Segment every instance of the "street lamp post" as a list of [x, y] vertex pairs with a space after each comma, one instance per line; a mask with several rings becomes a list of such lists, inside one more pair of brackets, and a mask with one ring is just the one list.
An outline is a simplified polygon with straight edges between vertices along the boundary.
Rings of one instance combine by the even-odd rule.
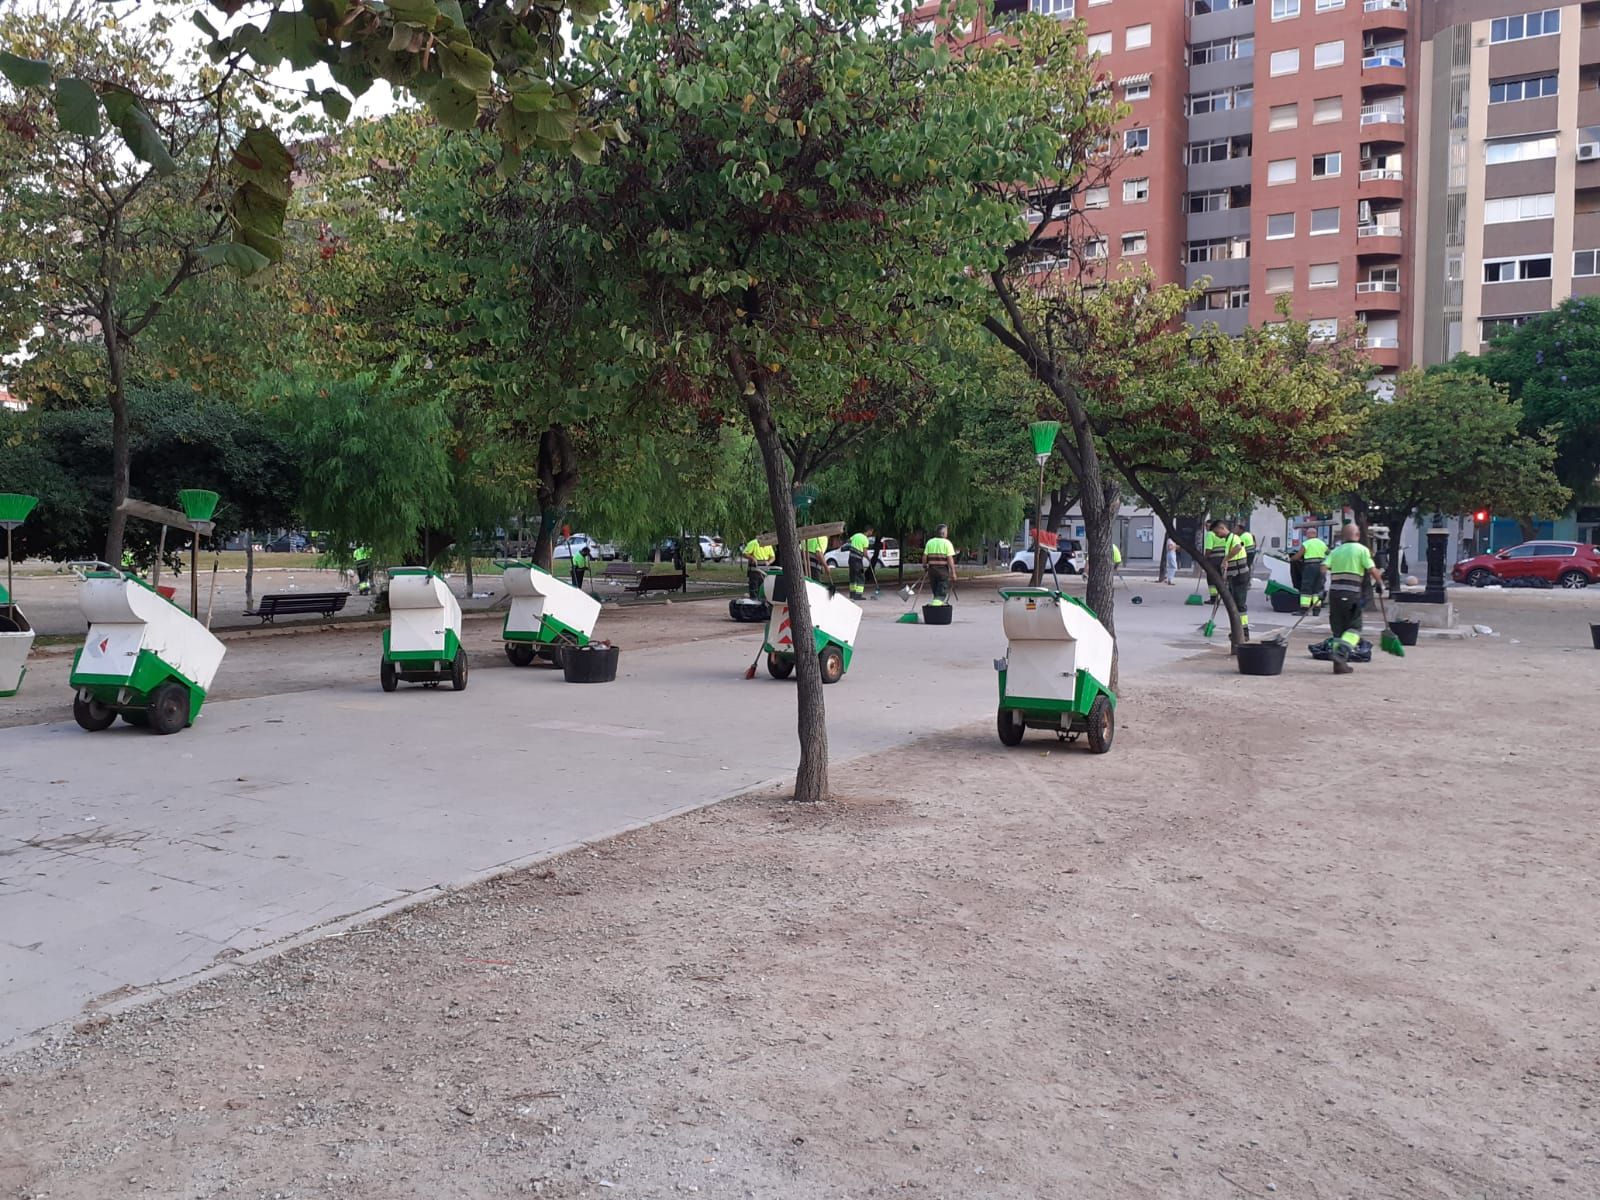
[[1029, 427], [1036, 461], [1038, 465], [1038, 476], [1034, 525], [1034, 556], [1031, 579], [1032, 586], [1041, 586], [1045, 559], [1041, 536], [1042, 530], [1044, 491], [1044, 471], [1051, 454], [1060, 423], [1056, 421], [1042, 420], [1030, 423]]

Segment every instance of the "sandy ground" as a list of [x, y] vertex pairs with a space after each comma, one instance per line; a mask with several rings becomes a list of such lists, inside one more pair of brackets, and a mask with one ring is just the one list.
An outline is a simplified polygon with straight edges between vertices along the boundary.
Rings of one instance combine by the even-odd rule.
[[0, 1195], [215, 1197], [867, 1197], [1571, 1197], [1600, 1195], [1600, 1051], [1592, 759], [1595, 656], [1580, 618], [1600, 619], [1587, 599], [1475, 600], [1502, 637], [1430, 644], [1338, 680], [1298, 658], [1278, 680], [1241, 679], [1217, 650], [1126, 690], [1114, 752], [1101, 758], [1036, 734], [1007, 752], [984, 724], [837, 770], [838, 802], [810, 810], [758, 795], [667, 822], [300, 950], [76, 1033], [0, 1067]]

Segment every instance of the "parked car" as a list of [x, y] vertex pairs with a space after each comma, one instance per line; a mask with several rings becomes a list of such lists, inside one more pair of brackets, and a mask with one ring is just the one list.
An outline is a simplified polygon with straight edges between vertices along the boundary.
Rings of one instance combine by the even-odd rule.
[[[900, 548], [896, 538], [881, 538], [878, 543], [879, 569], [896, 570], [900, 565]], [[828, 551], [825, 556], [825, 560], [830, 567], [848, 569], [849, 549], [846, 544]]]
[[1493, 583], [1525, 579], [1540, 580], [1552, 585], [1568, 588], [1583, 588], [1600, 582], [1600, 546], [1585, 543], [1546, 541], [1526, 542], [1492, 554], [1482, 554], [1456, 562], [1452, 572], [1454, 581], [1480, 587]]
[[261, 548], [267, 552], [282, 553], [301, 553], [309, 549], [309, 540], [305, 535], [297, 532], [288, 532], [271, 541], [264, 544]]
[[558, 540], [552, 554], [553, 559], [570, 560], [573, 550], [580, 546], [588, 546], [590, 560], [612, 561], [618, 558], [618, 550], [612, 543], [600, 542], [585, 533], [573, 533], [570, 537]]
[[[1083, 574], [1086, 568], [1086, 556], [1077, 540], [1064, 540], [1060, 549], [1046, 552], [1051, 556], [1047, 560], [1046, 571], [1053, 565], [1056, 574]], [[1009, 570], [1014, 573], [1031, 573], [1034, 565], [1034, 552], [1030, 547], [1012, 552]]]
[[[722, 545], [720, 539], [715, 539], [708, 535], [699, 535], [697, 540], [699, 558], [705, 561], [716, 562], [726, 559], [729, 553], [726, 547]], [[672, 559], [676, 552], [678, 542], [677, 538], [668, 538], [661, 541], [657, 548], [663, 562]]]

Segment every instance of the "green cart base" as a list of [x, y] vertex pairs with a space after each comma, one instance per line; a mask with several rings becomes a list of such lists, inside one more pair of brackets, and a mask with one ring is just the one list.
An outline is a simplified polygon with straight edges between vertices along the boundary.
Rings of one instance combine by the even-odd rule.
[[[818, 655], [823, 684], [834, 684], [846, 675], [853, 652], [851, 647], [818, 634], [817, 638], [819, 645]], [[768, 643], [764, 643], [768, 673], [775, 679], [786, 679], [795, 671], [796, 657], [791, 649], [779, 650]]]
[[1071, 743], [1086, 735], [1090, 751], [1099, 754], [1108, 752], [1114, 740], [1116, 695], [1096, 683], [1085, 671], [1079, 670], [1077, 674], [1074, 698], [1065, 701], [1006, 696], [1006, 671], [999, 672], [1000, 703], [997, 713], [997, 734], [1004, 745], [1013, 746], [1020, 744], [1028, 728], [1056, 733], [1058, 739]]
[[100, 681], [80, 675], [77, 670], [78, 656], [70, 680], [75, 689], [73, 708], [74, 720], [85, 730], [95, 732], [108, 728], [120, 716], [125, 723], [164, 735], [176, 733], [193, 724], [205, 700], [205, 691], [175, 672], [149, 651], [142, 651], [132, 674], [126, 680]]
[[383, 653], [380, 668], [380, 682], [383, 692], [394, 692], [402, 682], [434, 687], [448, 681], [454, 691], [463, 691], [467, 686], [469, 671], [467, 654], [453, 630], [446, 630], [444, 652], [442, 656], [429, 651], [391, 651], [389, 647], [389, 631], [385, 630], [383, 636]]
[[558, 622], [546, 616], [545, 624], [553, 628], [532, 633], [503, 629], [504, 651], [511, 664], [520, 667], [530, 666], [538, 658], [543, 658], [557, 668], [563, 667], [563, 650], [567, 648], [581, 648], [590, 644], [590, 637]]

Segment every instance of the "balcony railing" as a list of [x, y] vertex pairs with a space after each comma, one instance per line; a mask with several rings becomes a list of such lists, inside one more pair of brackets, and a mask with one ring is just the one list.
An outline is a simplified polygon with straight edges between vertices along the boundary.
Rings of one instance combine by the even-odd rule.
[[1403, 51], [1397, 50], [1376, 51], [1363, 57], [1361, 63], [1362, 69], [1403, 68], [1405, 64]]
[[1380, 280], [1358, 281], [1356, 287], [1357, 294], [1380, 293], [1386, 293], [1397, 294], [1400, 289], [1399, 283], [1395, 281]]
[[1402, 231], [1398, 224], [1371, 224], [1358, 226], [1357, 232], [1359, 238], [1383, 236], [1388, 237], [1401, 237]]
[[1394, 168], [1371, 168], [1361, 170], [1359, 177], [1361, 182], [1385, 181], [1402, 181], [1403, 175], [1402, 169]]
[[1392, 11], [1405, 12], [1407, 8], [1406, 0], [1364, 0], [1363, 7], [1363, 12]]
[[1361, 339], [1361, 346], [1365, 349], [1398, 349], [1399, 341], [1397, 336], [1381, 335], [1368, 335]]
[[1384, 123], [1404, 123], [1404, 106], [1394, 106], [1368, 105], [1362, 107], [1360, 114], [1360, 125], [1366, 125]]

